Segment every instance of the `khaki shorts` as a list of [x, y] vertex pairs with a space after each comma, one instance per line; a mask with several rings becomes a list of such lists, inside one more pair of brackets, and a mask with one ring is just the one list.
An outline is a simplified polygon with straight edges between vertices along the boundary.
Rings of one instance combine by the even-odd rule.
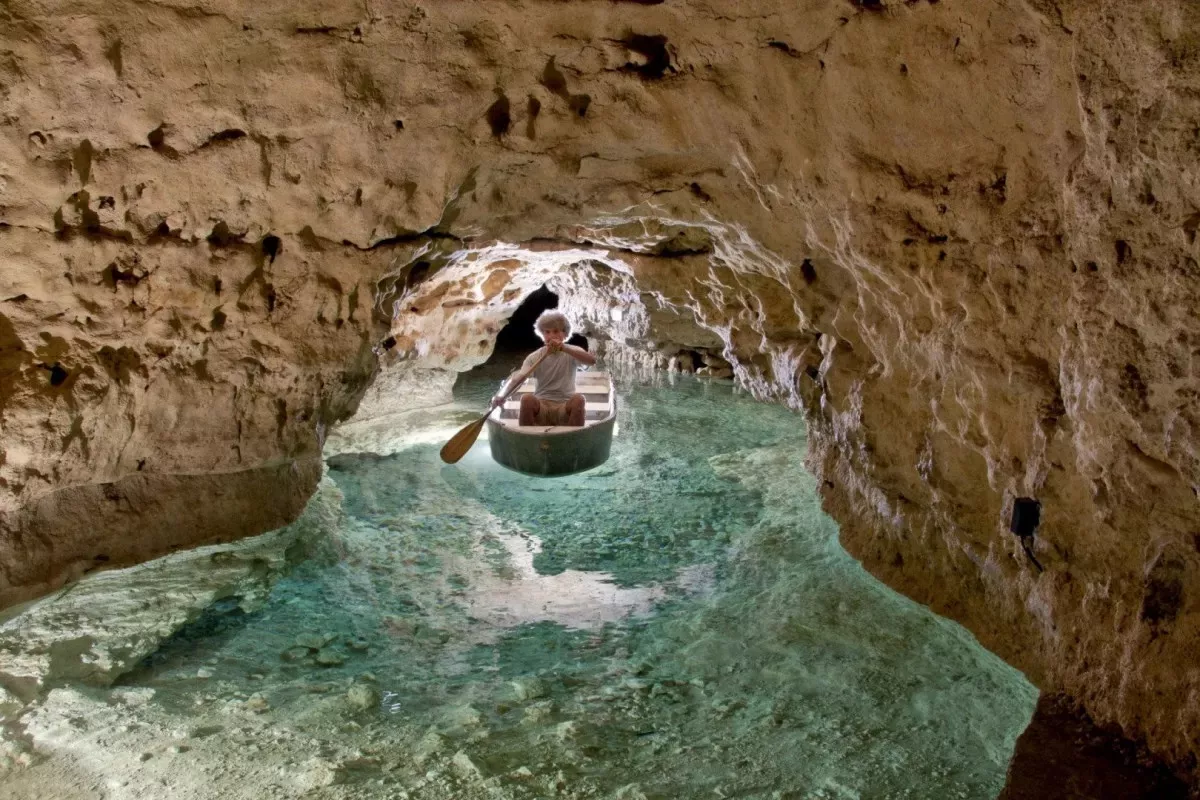
[[544, 400], [539, 400], [540, 407], [536, 419], [536, 424], [549, 426], [566, 425], [568, 421], [569, 416], [566, 402], [556, 402]]

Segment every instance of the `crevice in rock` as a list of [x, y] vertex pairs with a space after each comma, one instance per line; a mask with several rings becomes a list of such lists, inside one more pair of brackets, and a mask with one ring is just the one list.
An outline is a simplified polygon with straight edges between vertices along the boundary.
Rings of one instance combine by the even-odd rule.
[[782, 52], [787, 55], [794, 58], [799, 58], [806, 54], [797, 50], [786, 42], [779, 40], [768, 40], [767, 46]]
[[260, 244], [261, 252], [268, 263], [273, 263], [282, 251], [282, 240], [277, 236], [273, 234], [269, 234], [262, 239]]
[[147, 134], [147, 140], [150, 146], [154, 151], [159, 153], [168, 158], [175, 159], [179, 158], [181, 154], [174, 148], [166, 144], [166, 139], [167, 127], [166, 123], [162, 123], [156, 128]]
[[218, 248], [229, 247], [243, 242], [244, 234], [237, 233], [233, 233], [225, 221], [218, 221], [206, 239], [209, 244]]
[[493, 136], [500, 139], [509, 132], [512, 122], [510, 101], [502, 90], [496, 89], [497, 100], [487, 109], [486, 117]]
[[620, 42], [625, 48], [643, 57], [641, 62], [629, 61], [621, 68], [625, 71], [632, 72], [647, 80], [658, 80], [664, 78], [668, 72], [673, 73], [677, 72], [665, 35], [657, 34], [642, 34], [630, 32]]
[[232, 128], [219, 131], [211, 135], [198, 149], [202, 149], [223, 143], [235, 141], [249, 136], [244, 130]]
[[[585, 117], [591, 103], [591, 97], [587, 94], [572, 94], [568, 88], [566, 77], [556, 65], [555, 59], [552, 55], [547, 62], [538, 81], [549, 91], [564, 100], [567, 104], [572, 113], [580, 117]], [[536, 116], [533, 103], [538, 101], [531, 96], [530, 103], [531, 119]], [[540, 112], [540, 101], [536, 109]], [[532, 120], [530, 124], [532, 130]]]
[[123, 75], [123, 44], [121, 38], [116, 38], [104, 49], [104, 55], [111, 65], [117, 77], [122, 79]]
[[78, 176], [81, 185], [86, 185], [90, 182], [92, 165], [95, 151], [93, 146], [89, 139], [84, 139], [81, 143], [75, 150], [72, 157], [73, 168]]
[[540, 113], [541, 109], [541, 101], [530, 94], [527, 101], [527, 110], [526, 137], [532, 140], [536, 138], [536, 120]]

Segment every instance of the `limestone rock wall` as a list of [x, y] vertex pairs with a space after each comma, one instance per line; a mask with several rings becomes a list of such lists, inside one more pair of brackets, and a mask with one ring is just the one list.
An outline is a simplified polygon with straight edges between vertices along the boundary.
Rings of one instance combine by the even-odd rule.
[[[1200, 9], [1186, 0], [1097, 4], [1080, 0], [738, 0], [453, 2], [9, 0], [0, 20], [0, 604], [36, 594], [97, 563], [133, 562], [171, 548], [263, 531], [294, 517], [319, 478], [319, 450], [326, 428], [352, 414], [378, 369], [460, 369], [484, 359], [493, 332], [528, 289], [551, 280], [586, 327], [623, 348], [719, 356], [754, 393], [802, 408], [811, 431], [811, 461], [847, 547], [885, 581], [961, 622], [1045, 688], [1062, 690], [1180, 765], [1195, 757], [1200, 708], [1192, 649], [1200, 610], [1197, 431], [1200, 178]], [[1014, 497], [1042, 501], [1034, 565], [1006, 528]]]

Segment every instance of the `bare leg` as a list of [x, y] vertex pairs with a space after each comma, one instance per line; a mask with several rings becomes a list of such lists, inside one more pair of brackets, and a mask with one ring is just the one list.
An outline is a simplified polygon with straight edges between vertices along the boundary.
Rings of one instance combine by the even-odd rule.
[[567, 420], [566, 425], [580, 427], [585, 424], [586, 399], [583, 394], [573, 394], [567, 402], [566, 406]]
[[540, 403], [534, 395], [530, 394], [526, 394], [521, 398], [519, 414], [519, 426], [531, 426], [537, 424], [537, 417], [540, 411]]

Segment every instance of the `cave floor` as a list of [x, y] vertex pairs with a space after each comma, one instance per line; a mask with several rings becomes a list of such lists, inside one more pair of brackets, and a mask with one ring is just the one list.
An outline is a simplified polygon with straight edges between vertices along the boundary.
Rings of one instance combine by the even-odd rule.
[[481, 377], [459, 386], [459, 403], [405, 420], [407, 435], [374, 452], [331, 455], [325, 492], [342, 506], [338, 523], [301, 563], [276, 583], [265, 603], [247, 613], [230, 600], [211, 607], [108, 688], [67, 683], [48, 693], [21, 723], [37, 757], [7, 778], [6, 792], [13, 798], [626, 798], [994, 798], [1003, 786], [1014, 743], [1035, 709], [1036, 689], [960, 628], [880, 585], [838, 546], [836, 525], [820, 510], [813, 479], [803, 470], [804, 432], [801, 418], [779, 407], [758, 403], [727, 385], [684, 378], [622, 386], [619, 429], [608, 464], [582, 475], [553, 479], [526, 478], [493, 464], [482, 441], [455, 467], [439, 463], [439, 438], [467, 420], [495, 386]]

